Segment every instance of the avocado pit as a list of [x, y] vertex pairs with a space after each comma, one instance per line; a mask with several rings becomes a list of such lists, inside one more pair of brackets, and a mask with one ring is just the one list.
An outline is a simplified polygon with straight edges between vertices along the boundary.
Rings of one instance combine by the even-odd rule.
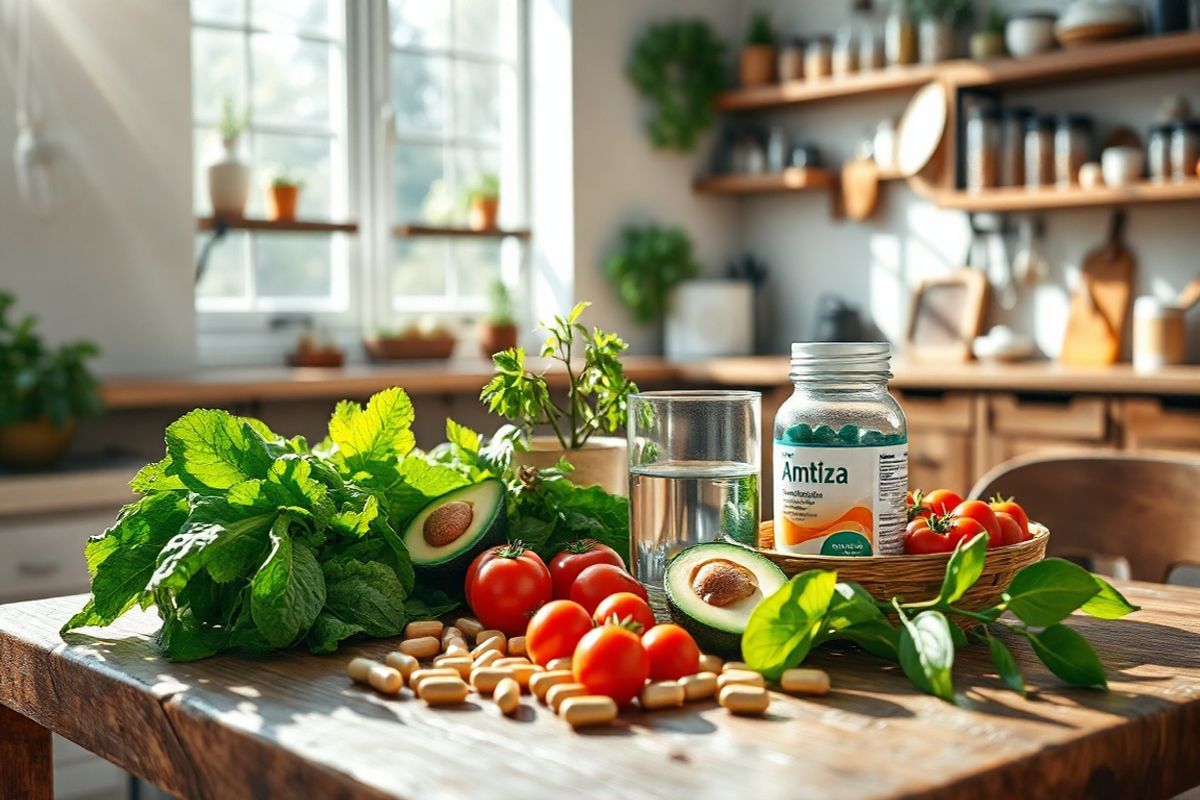
[[468, 530], [474, 518], [473, 504], [462, 501], [451, 501], [431, 511], [423, 522], [423, 538], [430, 547], [443, 547], [454, 542]]
[[692, 574], [691, 587], [700, 599], [711, 606], [724, 607], [753, 595], [758, 587], [758, 582], [753, 572], [739, 564], [726, 559], [712, 559], [699, 565]]

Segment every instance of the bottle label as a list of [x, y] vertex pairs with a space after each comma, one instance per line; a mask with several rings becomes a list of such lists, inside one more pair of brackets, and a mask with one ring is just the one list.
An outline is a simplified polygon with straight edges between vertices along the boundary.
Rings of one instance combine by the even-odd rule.
[[893, 555], [903, 553], [903, 536], [906, 524], [905, 501], [908, 480], [907, 445], [832, 447], [798, 445], [775, 440], [773, 461], [775, 532], [775, 549], [784, 552], [838, 556]]

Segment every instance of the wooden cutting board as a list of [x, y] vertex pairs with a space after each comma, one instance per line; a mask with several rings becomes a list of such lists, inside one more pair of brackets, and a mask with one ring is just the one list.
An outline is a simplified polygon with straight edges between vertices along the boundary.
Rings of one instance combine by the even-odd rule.
[[879, 175], [877, 166], [873, 159], [854, 159], [843, 165], [841, 176], [844, 210], [847, 217], [854, 221], [864, 221], [872, 215], [877, 207], [879, 196]]
[[1115, 363], [1119, 358], [1131, 301], [1135, 259], [1122, 240], [1125, 217], [1122, 211], [1113, 215], [1107, 242], [1089, 253], [1084, 259], [1080, 284], [1072, 299], [1060, 360], [1064, 363], [1087, 365], [1101, 365]]

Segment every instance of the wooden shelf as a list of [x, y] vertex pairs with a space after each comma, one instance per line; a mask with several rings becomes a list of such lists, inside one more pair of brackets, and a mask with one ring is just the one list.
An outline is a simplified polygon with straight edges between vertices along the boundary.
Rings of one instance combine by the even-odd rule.
[[197, 219], [197, 231], [215, 231], [220, 223], [230, 230], [243, 230], [263, 232], [271, 231], [313, 233], [356, 233], [359, 225], [354, 222], [331, 222], [302, 220], [282, 221], [248, 218], [226, 218], [202, 217]]
[[936, 78], [938, 73], [937, 65], [910, 65], [852, 74], [847, 76], [791, 81], [764, 86], [732, 90], [719, 95], [714, 105], [718, 111], [744, 111], [769, 108], [869, 94], [876, 94], [912, 90]]
[[836, 179], [835, 172], [821, 168], [789, 168], [780, 173], [715, 175], [698, 178], [693, 182], [693, 190], [698, 193], [723, 194], [749, 194], [779, 192], [795, 192], [825, 189], [833, 185]]
[[480, 238], [510, 238], [529, 239], [531, 234], [530, 230], [525, 228], [509, 229], [490, 229], [480, 230], [462, 227], [444, 226], [434, 226], [419, 224], [403, 224], [394, 227], [393, 231], [396, 236], [403, 237]]
[[1182, 182], [1153, 183], [1145, 182], [1119, 188], [1100, 187], [1095, 189], [1074, 188], [1062, 190], [1051, 188], [1031, 192], [1022, 187], [996, 189], [975, 193], [960, 191], [934, 193], [933, 197], [937, 205], [944, 208], [985, 212], [1017, 212], [1028, 211], [1200, 201], [1200, 177]]

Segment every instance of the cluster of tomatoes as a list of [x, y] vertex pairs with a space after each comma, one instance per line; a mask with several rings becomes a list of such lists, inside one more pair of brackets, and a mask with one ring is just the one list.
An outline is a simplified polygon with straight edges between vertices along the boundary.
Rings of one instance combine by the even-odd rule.
[[1028, 514], [1012, 498], [1004, 499], [997, 496], [986, 502], [979, 500], [965, 500], [956, 492], [946, 489], [937, 489], [926, 494], [918, 490], [909, 492], [907, 498], [908, 524], [905, 535], [905, 554], [923, 554], [953, 551], [960, 541], [969, 541], [982, 532], [987, 534], [989, 549], [1022, 542], [1031, 538]]
[[698, 672], [700, 651], [690, 634], [675, 624], [656, 624], [644, 587], [625, 570], [621, 558], [613, 549], [590, 540], [580, 540], [553, 556], [548, 567], [534, 552], [514, 543], [489, 549], [476, 558], [468, 570], [465, 587], [467, 600], [481, 624], [510, 636], [525, 635], [527, 652], [532, 662], [545, 666], [557, 659], [570, 659], [575, 680], [587, 687], [589, 693], [607, 695], [620, 706], [631, 702], [648, 680], [674, 680]]

